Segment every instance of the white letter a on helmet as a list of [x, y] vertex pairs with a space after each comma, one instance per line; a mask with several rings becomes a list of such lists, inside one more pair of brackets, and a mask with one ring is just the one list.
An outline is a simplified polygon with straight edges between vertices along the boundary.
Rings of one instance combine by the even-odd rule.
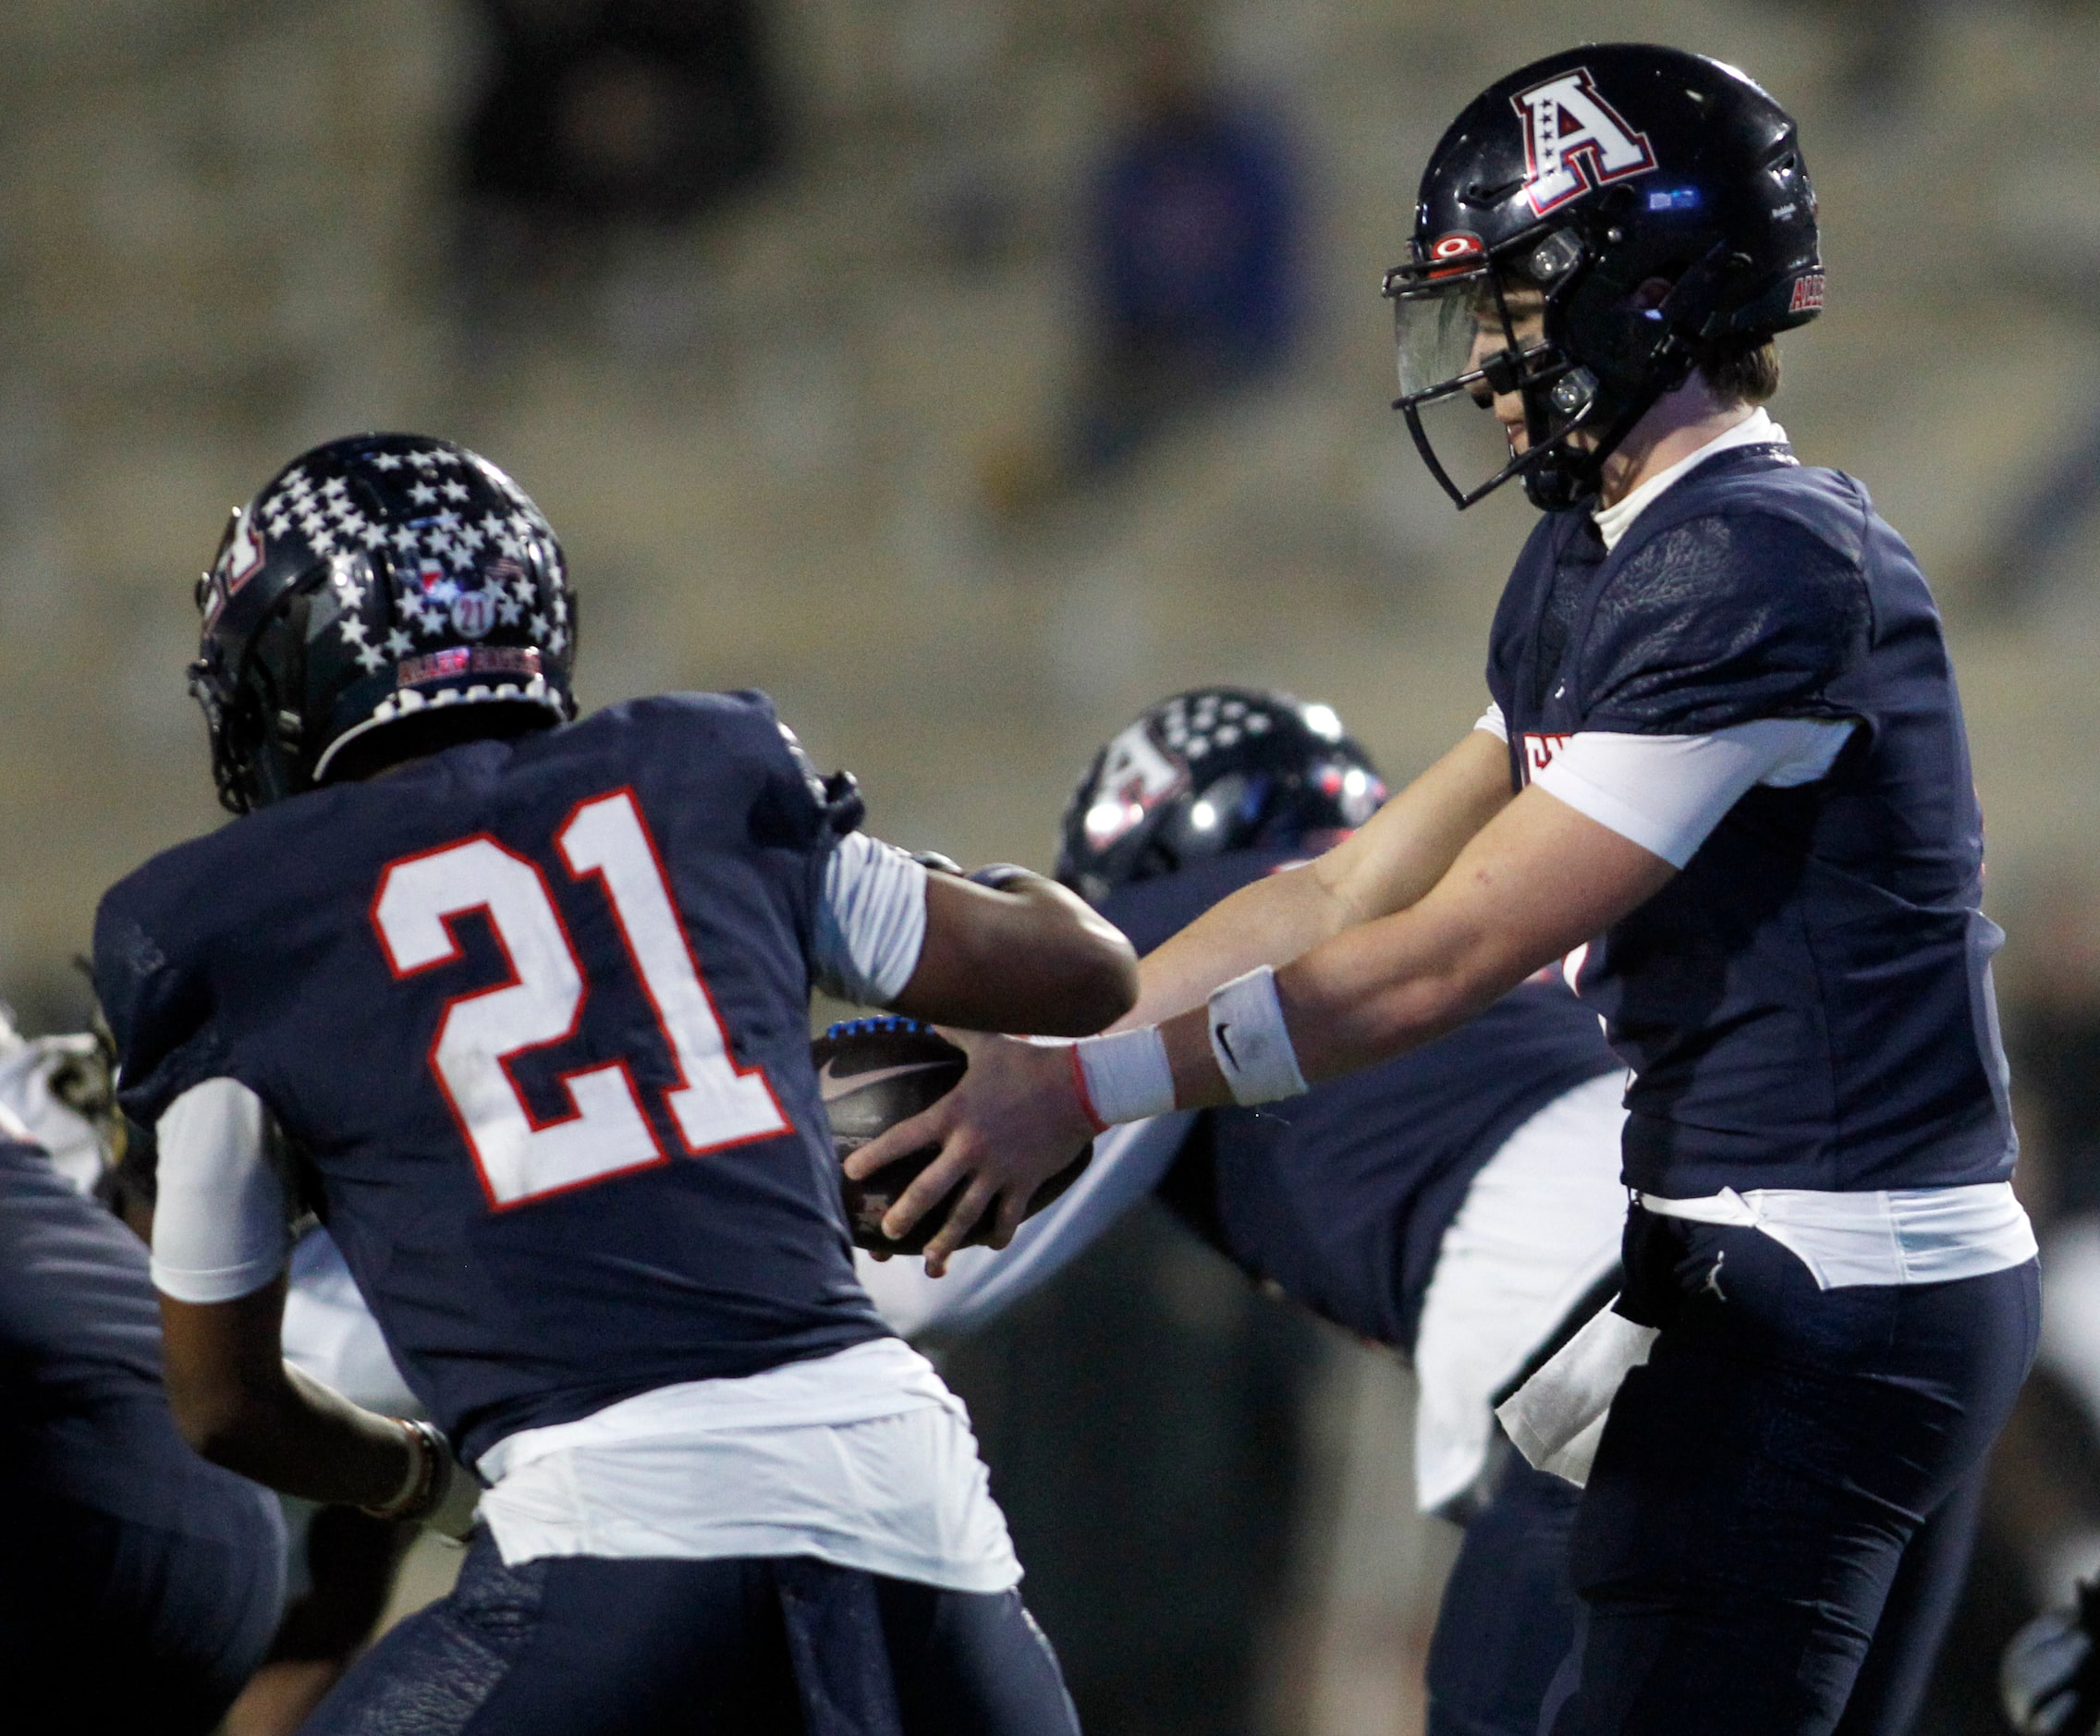
[[1593, 187], [1646, 173], [1656, 165], [1646, 137], [1631, 129], [1597, 92], [1586, 68], [1577, 67], [1520, 93], [1511, 100], [1525, 124], [1527, 171], [1525, 192], [1534, 212], [1542, 215]]

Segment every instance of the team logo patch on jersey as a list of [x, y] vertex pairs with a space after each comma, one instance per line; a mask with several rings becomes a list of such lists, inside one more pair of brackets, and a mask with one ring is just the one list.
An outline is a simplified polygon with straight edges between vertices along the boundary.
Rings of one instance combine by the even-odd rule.
[[1531, 783], [1542, 773], [1570, 739], [1570, 732], [1525, 732], [1522, 736], [1522, 764], [1525, 782]]
[[1792, 313], [1819, 311], [1825, 306], [1825, 275], [1819, 271], [1803, 274], [1795, 280], [1790, 297], [1789, 312]]
[[1632, 129], [1599, 92], [1587, 68], [1577, 67], [1519, 93], [1511, 99], [1525, 126], [1527, 172], [1524, 191], [1533, 212], [1542, 216], [1588, 190], [1653, 171], [1657, 165], [1647, 137]]
[[1190, 777], [1187, 763], [1156, 743], [1142, 720], [1121, 731], [1108, 745], [1083, 818], [1088, 841], [1095, 850], [1105, 850], [1141, 824], [1152, 810], [1187, 786]]

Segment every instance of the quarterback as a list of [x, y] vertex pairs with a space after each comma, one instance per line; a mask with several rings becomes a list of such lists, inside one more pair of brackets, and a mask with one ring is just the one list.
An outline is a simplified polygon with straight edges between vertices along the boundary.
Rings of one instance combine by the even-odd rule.
[[[1560, 959], [1630, 1070], [1621, 1173], [1630, 1193], [1621, 1297], [1503, 1409], [1527, 1456], [1587, 1482], [1569, 1554], [1583, 1620], [1543, 1726], [1560, 1736], [1637, 1731], [1805, 1736], [1839, 1728], [1906, 1552], [1973, 1477], [2032, 1358], [2039, 1315], [2033, 1238], [2008, 1183], [2016, 1150], [1988, 966], [2001, 936], [1981, 911], [1982, 832], [1956, 687], [1936, 609], [1911, 554], [1850, 476], [1801, 465], [1763, 404], [1777, 387], [1776, 336], [1823, 307], [1815, 200], [1792, 117], [1734, 68], [1665, 47], [1590, 45], [1537, 61], [1492, 86], [1459, 115], [1423, 173], [1409, 262], [1392, 272], [1404, 414], [1425, 461], [1461, 507], [1515, 479], [1543, 511], [1496, 611], [1480, 725], [1354, 835], [1308, 866], [1250, 883], [1145, 959], [1139, 1006], [1113, 1033], [1048, 1048], [971, 1037], [971, 1069], [955, 1094], [854, 1155], [859, 1173], [937, 1138], [944, 1150], [891, 1208], [892, 1235], [969, 1178], [928, 1258], [937, 1267], [985, 1211], [1009, 1235], [1032, 1187], [1100, 1127], [1179, 1108], [1273, 1102], [1434, 1039]], [[1496, 434], [1479, 469], [1464, 466], [1468, 433]]]

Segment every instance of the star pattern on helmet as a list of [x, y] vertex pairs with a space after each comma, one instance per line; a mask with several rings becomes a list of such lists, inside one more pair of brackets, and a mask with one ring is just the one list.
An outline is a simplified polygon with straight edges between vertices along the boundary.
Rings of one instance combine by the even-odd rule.
[[[369, 482], [362, 495], [353, 474], [314, 476], [303, 460], [282, 474], [255, 506], [252, 521], [272, 539], [302, 542], [315, 560], [334, 563], [330, 579], [338, 642], [368, 672], [414, 655], [420, 642], [441, 642], [464, 630], [454, 617], [458, 600], [477, 587], [494, 620], [558, 656], [571, 644], [572, 614], [550, 527], [526, 495], [500, 470], [470, 456], [433, 446], [368, 453], [364, 458], [387, 503], [373, 514]], [[366, 617], [375, 570], [392, 574], [392, 627], [372, 628]]]

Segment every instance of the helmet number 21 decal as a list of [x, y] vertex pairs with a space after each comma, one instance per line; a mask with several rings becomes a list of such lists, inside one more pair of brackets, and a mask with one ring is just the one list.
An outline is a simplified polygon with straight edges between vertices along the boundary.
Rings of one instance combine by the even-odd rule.
[[1657, 165], [1647, 137], [1632, 129], [1598, 92], [1587, 69], [1578, 67], [1518, 93], [1510, 100], [1524, 122], [1526, 156], [1525, 194], [1534, 213], [1542, 216], [1589, 189], [1652, 171]]
[[[383, 872], [370, 913], [395, 976], [400, 980], [461, 958], [450, 924], [475, 911], [485, 913], [511, 969], [511, 982], [456, 996], [443, 1009], [429, 1063], [465, 1138], [492, 1206], [506, 1209], [666, 1160], [624, 1058], [560, 1076], [572, 1113], [537, 1120], [507, 1069], [515, 1057], [574, 1036], [589, 1014], [584, 973], [539, 864], [484, 834], [390, 863]], [[656, 850], [632, 791], [623, 789], [579, 803], [553, 840], [570, 874], [579, 880], [597, 877], [678, 1076], [663, 1101], [690, 1156], [791, 1131], [763, 1070], [738, 1067], [676, 909]]]

